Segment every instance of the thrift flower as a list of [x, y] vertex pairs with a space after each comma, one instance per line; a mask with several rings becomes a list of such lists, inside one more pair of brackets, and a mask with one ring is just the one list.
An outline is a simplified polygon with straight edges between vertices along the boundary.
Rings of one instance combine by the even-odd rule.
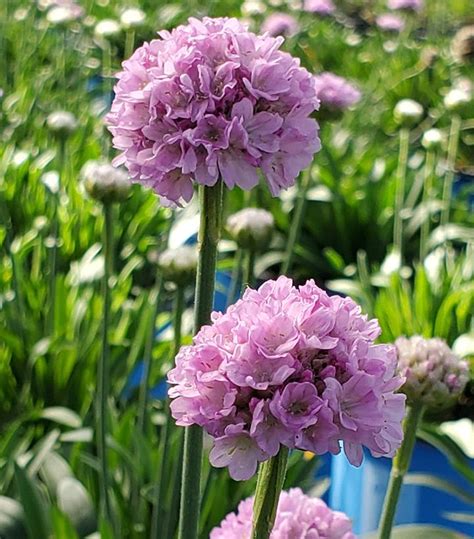
[[124, 164], [128, 169], [132, 180], [153, 188], [165, 200], [179, 205], [192, 199], [194, 183], [211, 186], [221, 178], [228, 188], [238, 187], [249, 190], [258, 183], [258, 169], [262, 171], [274, 197], [283, 189], [293, 185], [298, 174], [311, 163], [314, 153], [319, 150], [318, 125], [310, 116], [318, 106], [313, 77], [300, 64], [299, 60], [279, 50], [284, 38], [254, 35], [237, 20], [224, 18], [199, 20], [191, 18], [187, 26], [180, 26], [171, 32], [160, 32], [160, 38], [144, 44], [124, 63], [115, 90], [116, 96], [107, 119], [114, 146], [122, 152], [114, 164]]
[[411, 99], [401, 99], [396, 105], [394, 109], [394, 118], [401, 126], [406, 127], [411, 127], [417, 123], [421, 119], [423, 112], [423, 107], [417, 102]]
[[446, 95], [444, 99], [444, 104], [447, 110], [452, 112], [461, 113], [470, 103], [472, 99], [472, 96], [470, 92], [461, 88], [452, 88]]
[[356, 104], [361, 99], [361, 94], [359, 90], [345, 79], [329, 72], [325, 72], [315, 76], [316, 94], [321, 103], [321, 109], [324, 110], [340, 112]]
[[400, 32], [405, 28], [405, 24], [402, 18], [394, 14], [388, 13], [379, 15], [376, 19], [376, 25], [382, 30], [393, 32]]
[[304, 0], [303, 9], [304, 11], [321, 15], [325, 16], [326, 15], [332, 15], [335, 11], [335, 6], [332, 0]]
[[[283, 491], [280, 496], [274, 527], [269, 539], [290, 539], [294, 538], [321, 539], [355, 539], [356, 536], [352, 533], [352, 525], [350, 519], [343, 513], [331, 510], [322, 500], [305, 495], [299, 488], [294, 488], [287, 491]], [[239, 505], [237, 513], [229, 513], [217, 528], [211, 530], [210, 539], [250, 539], [252, 529], [253, 497], [243, 500]]]
[[454, 404], [462, 393], [469, 379], [469, 368], [467, 363], [454, 354], [445, 341], [437, 338], [425, 339], [420, 336], [414, 336], [410, 338], [400, 337], [395, 342], [398, 355], [398, 371], [407, 379], [401, 389], [407, 396], [409, 404], [422, 403], [429, 409], [438, 409], [448, 408]]
[[473, 24], [462, 27], [455, 35], [451, 44], [451, 50], [454, 58], [460, 63], [470, 64], [474, 63], [474, 26]]
[[413, 11], [417, 12], [422, 9], [424, 4], [423, 0], [388, 0], [387, 5], [389, 9], [398, 10]]
[[442, 145], [444, 140], [443, 133], [439, 129], [433, 128], [426, 131], [423, 135], [421, 143], [424, 148], [428, 150], [435, 150], [440, 149]]
[[141, 9], [137, 8], [129, 8], [122, 12], [120, 19], [120, 22], [123, 28], [128, 29], [134, 29], [142, 27], [144, 24], [146, 19], [146, 15]]
[[267, 33], [272, 37], [281, 36], [287, 37], [296, 34], [299, 29], [299, 24], [293, 16], [283, 13], [273, 13], [266, 18], [261, 28], [262, 32]]
[[403, 417], [405, 396], [396, 392], [403, 383], [403, 378], [395, 374], [396, 356], [394, 346], [373, 344], [381, 332], [376, 320], [369, 320], [351, 299], [328, 295], [311, 281], [297, 288], [284, 276], [274, 281], [268, 281], [256, 290], [248, 288], [241, 299], [224, 313], [212, 313], [212, 325], [204, 326], [194, 338], [192, 345], [182, 347], [176, 358], [176, 367], [168, 374], [172, 414], [179, 426], [200, 425], [215, 440], [209, 461], [216, 467], [228, 467], [230, 475], [237, 480], [249, 479], [256, 471], [258, 462], [264, 461], [277, 454], [281, 445], [319, 454], [340, 452], [340, 440], [349, 459], [355, 466], [361, 463], [363, 446], [368, 447], [374, 456], [393, 456], [402, 439], [401, 421]]
[[127, 173], [122, 169], [117, 168], [105, 161], [88, 161], [82, 168], [81, 173], [81, 177], [86, 191], [91, 197], [103, 203], [123, 202], [129, 197], [131, 188]]
[[66, 138], [70, 135], [76, 130], [78, 126], [78, 122], [75, 116], [71, 112], [59, 110], [52, 113], [48, 115], [46, 122], [47, 126], [51, 132], [60, 138]]
[[184, 285], [192, 283], [195, 277], [198, 261], [198, 251], [196, 246], [191, 246], [186, 245], [173, 249], [168, 249], [161, 253], [158, 259], [158, 264], [165, 280], [180, 285]]
[[271, 240], [275, 224], [272, 214], [266, 210], [254, 208], [246, 208], [228, 217], [226, 228], [230, 235], [242, 249], [263, 250], [267, 248]]

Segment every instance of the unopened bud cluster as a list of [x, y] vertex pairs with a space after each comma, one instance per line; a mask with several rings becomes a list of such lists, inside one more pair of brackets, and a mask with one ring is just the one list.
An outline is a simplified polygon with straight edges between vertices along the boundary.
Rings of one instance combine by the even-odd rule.
[[436, 338], [426, 339], [420, 336], [413, 336], [409, 338], [401, 337], [395, 341], [398, 357], [398, 369], [400, 374], [407, 379], [400, 390], [407, 395], [408, 404], [423, 404], [427, 409], [436, 410], [448, 408], [456, 403], [462, 393], [469, 379], [469, 371], [467, 363], [459, 358], [442, 339]]
[[271, 213], [263, 209], [251, 208], [246, 208], [228, 217], [226, 228], [229, 234], [240, 248], [258, 251], [266, 249], [270, 243], [274, 227], [274, 219]]
[[131, 186], [127, 173], [123, 170], [115, 167], [111, 164], [105, 161], [88, 161], [83, 167], [81, 171], [81, 175], [84, 186], [88, 194], [93, 198], [105, 204], [125, 201], [130, 194]]
[[158, 266], [160, 267], [164, 280], [180, 285], [184, 285], [192, 283], [195, 277], [198, 260], [198, 252], [196, 246], [185, 246], [187, 245], [172, 249], [167, 249], [158, 257]]

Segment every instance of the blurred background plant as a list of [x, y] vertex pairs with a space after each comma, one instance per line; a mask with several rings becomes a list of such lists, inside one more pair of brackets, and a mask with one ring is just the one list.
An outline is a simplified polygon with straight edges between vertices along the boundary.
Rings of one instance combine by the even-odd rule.
[[[102, 537], [146, 537], [150, 536], [156, 478], [161, 466], [166, 387], [163, 378], [173, 360], [172, 302], [175, 288], [159, 282], [158, 254], [165, 249], [164, 237], [173, 248], [193, 241], [197, 226], [195, 205], [176, 211], [161, 207], [154, 194], [134, 185], [129, 199], [115, 209], [114, 275], [109, 327], [111, 388], [108, 402], [110, 426], [107, 440], [114, 522], [106, 522], [99, 513], [98, 462], [93, 433], [97, 362], [100, 356], [103, 306], [100, 285], [104, 270], [102, 243], [103, 212], [99, 204], [85, 194], [79, 173], [87, 161], [111, 157], [110, 143], [101, 121], [111, 102], [112, 75], [134, 46], [154, 37], [156, 31], [185, 21], [189, 15], [244, 16], [256, 32], [272, 13], [291, 13], [294, 19], [285, 46], [312, 72], [331, 71], [357, 84], [362, 100], [339, 118], [327, 123], [322, 116], [323, 148], [312, 167], [305, 196], [306, 209], [292, 257], [292, 276], [298, 281], [312, 278], [336, 293], [350, 294], [382, 325], [384, 342], [405, 335], [439, 336], [473, 362], [474, 262], [474, 143], [472, 42], [454, 33], [472, 18], [470, 0], [431, 1], [419, 14], [401, 14], [405, 29], [388, 31], [376, 19], [387, 10], [384, 2], [337, 1], [333, 14], [321, 15], [307, 3], [293, 5], [255, 0], [215, 2], [175, 2], [158, 6], [151, 0], [141, 0], [140, 11], [129, 12], [139, 4], [113, 1], [6, 0], [0, 7], [0, 490], [0, 536], [8, 538], [84, 537], [99, 530]], [[277, 275], [284, 260], [295, 202], [301, 194], [295, 187], [276, 200], [260, 188], [248, 198], [235, 190], [226, 198], [226, 217], [249, 205], [265, 209], [272, 213], [276, 228], [268, 250], [256, 253], [252, 275], [256, 280]], [[414, 98], [423, 108], [423, 115], [410, 131], [402, 213], [404, 261], [391, 250], [400, 134], [392, 110], [401, 99]], [[202, 537], [254, 489], [253, 482], [235, 483], [222, 471], [205, 466], [203, 477]], [[471, 381], [460, 404], [425, 428], [425, 437], [442, 448], [469, 475], [458, 445], [437, 426], [445, 419], [473, 418], [474, 385]], [[229, 235], [221, 241], [216, 306], [222, 310], [232, 289], [231, 274], [239, 281], [239, 248]], [[293, 454], [286, 486], [298, 485], [323, 492], [326, 481], [316, 474], [321, 460]], [[176, 484], [171, 476], [165, 496], [170, 539], [176, 522]], [[140, 391], [148, 356], [150, 397], [143, 429], [139, 425]], [[169, 470], [179, 470], [181, 449], [179, 429], [172, 430], [169, 443]], [[183, 342], [190, 341], [192, 286], [184, 293]], [[443, 137], [435, 151], [424, 143], [424, 135], [435, 127]], [[57, 111], [66, 111], [70, 116], [50, 119]], [[423, 192], [429, 178], [429, 195]], [[451, 207], [446, 207], [447, 188]]]

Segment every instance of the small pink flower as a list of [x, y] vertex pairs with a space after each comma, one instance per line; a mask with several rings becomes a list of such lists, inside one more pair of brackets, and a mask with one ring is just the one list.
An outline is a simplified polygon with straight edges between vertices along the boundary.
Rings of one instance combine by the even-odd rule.
[[376, 19], [376, 25], [382, 30], [393, 32], [400, 32], [405, 28], [405, 24], [402, 18], [397, 15], [389, 13], [379, 15]]
[[308, 12], [315, 13], [319, 15], [332, 15], [335, 11], [335, 6], [332, 0], [305, 0], [303, 9]]

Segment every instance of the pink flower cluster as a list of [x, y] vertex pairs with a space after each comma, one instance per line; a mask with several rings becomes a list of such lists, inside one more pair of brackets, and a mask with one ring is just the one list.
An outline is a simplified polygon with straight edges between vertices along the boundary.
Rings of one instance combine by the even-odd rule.
[[399, 32], [403, 30], [405, 26], [403, 19], [397, 15], [390, 13], [386, 13], [380, 15], [376, 17], [376, 25], [381, 29], [387, 31], [395, 32]]
[[314, 154], [320, 147], [317, 122], [309, 117], [318, 106], [313, 77], [293, 56], [279, 50], [284, 38], [254, 35], [235, 19], [205, 19], [189, 19], [189, 25], [180, 26], [171, 32], [160, 32], [161, 39], [152, 41], [137, 49], [130, 59], [124, 62], [115, 90], [116, 96], [107, 119], [115, 147], [123, 152], [114, 163], [126, 165], [133, 180], [151, 187], [168, 202], [179, 203], [192, 199], [194, 183], [211, 186], [221, 177], [227, 187], [253, 188], [259, 182], [258, 169], [262, 171], [273, 195], [294, 184], [299, 172], [310, 164]]
[[[269, 539], [289, 539], [293, 538], [322, 539], [355, 539], [350, 519], [343, 513], [331, 510], [322, 500], [305, 495], [298, 487], [281, 493], [274, 527]], [[253, 503], [253, 497], [242, 501], [239, 505], [237, 513], [229, 513], [218, 527], [211, 530], [210, 539], [250, 539], [251, 535]]]
[[195, 337], [192, 345], [183, 347], [176, 358], [176, 367], [169, 372], [171, 412], [179, 426], [201, 425], [215, 440], [209, 457], [215, 467], [228, 467], [230, 475], [237, 480], [249, 479], [255, 472], [259, 461], [264, 461], [277, 454], [281, 445], [322, 454], [329, 452], [336, 454], [340, 451], [339, 441], [343, 440], [345, 452], [352, 464], [359, 465], [363, 458], [362, 445], [368, 447], [374, 456], [392, 456], [402, 441], [401, 421], [404, 414], [405, 395], [395, 393], [405, 380], [395, 374], [396, 354], [393, 346], [373, 344], [381, 332], [376, 320], [368, 321], [351, 298], [330, 296], [310, 281], [296, 289], [289, 278], [281, 276], [275, 281], [267, 281], [257, 290], [248, 288], [241, 299], [224, 313], [212, 313], [212, 325], [203, 327]]
[[303, 9], [304, 11], [321, 15], [332, 15], [335, 11], [335, 6], [332, 0], [304, 0]]
[[296, 19], [291, 15], [279, 12], [275, 12], [268, 16], [263, 23], [261, 28], [262, 32], [267, 32], [271, 36], [283, 36], [285, 37], [295, 35], [299, 30], [299, 25]]
[[336, 111], [344, 110], [357, 103], [361, 97], [360, 91], [352, 84], [345, 79], [330, 72], [323, 72], [315, 77], [316, 94], [321, 103], [321, 108]]
[[416, 11], [420, 11], [423, 7], [424, 3], [423, 0], [388, 0], [387, 5], [389, 9], [397, 10]]

